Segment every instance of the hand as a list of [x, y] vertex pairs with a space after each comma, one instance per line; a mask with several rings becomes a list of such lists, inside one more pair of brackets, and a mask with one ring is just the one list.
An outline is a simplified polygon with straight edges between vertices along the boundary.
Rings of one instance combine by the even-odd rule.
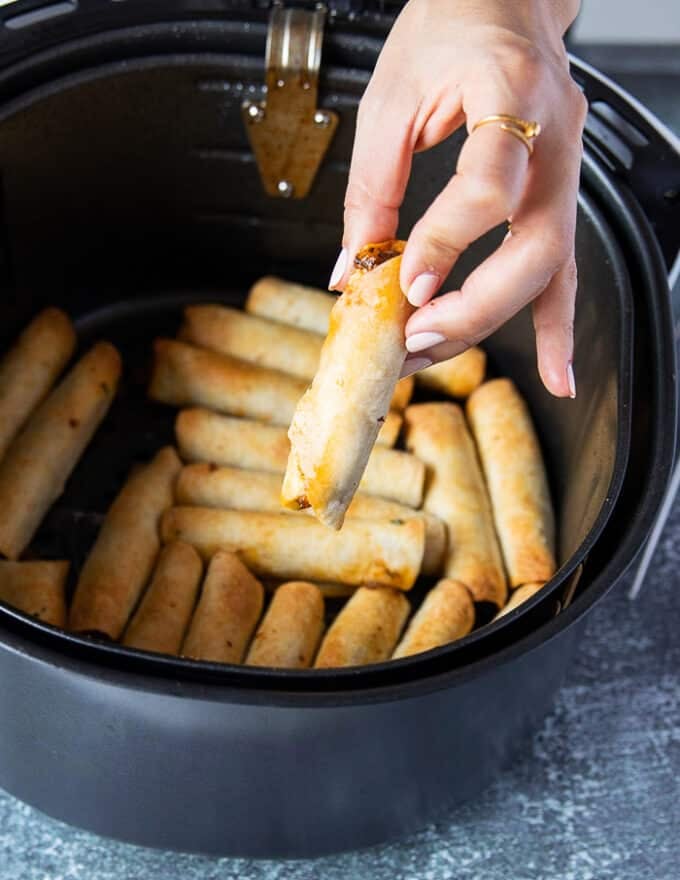
[[[469, 135], [460, 153], [455, 174], [412, 230], [402, 259], [401, 284], [412, 304], [418, 307], [406, 326], [407, 372], [453, 356], [486, 337], [532, 300], [539, 371], [547, 390], [560, 397], [575, 395], [572, 361], [576, 274], [574, 238], [582, 133], [587, 103], [570, 75], [562, 34], [579, 9], [577, 0], [410, 0], [393, 26], [360, 105], [346, 199], [343, 247], [329, 287], [343, 289], [355, 253], [363, 243], [394, 238], [414, 152], [435, 146], [466, 122]], [[500, 247], [470, 274], [461, 288], [432, 299], [463, 250], [473, 241], [508, 218], [513, 228]], [[471, 131], [478, 120], [498, 112], [540, 122], [542, 129], [531, 158], [523, 143], [493, 123]]]

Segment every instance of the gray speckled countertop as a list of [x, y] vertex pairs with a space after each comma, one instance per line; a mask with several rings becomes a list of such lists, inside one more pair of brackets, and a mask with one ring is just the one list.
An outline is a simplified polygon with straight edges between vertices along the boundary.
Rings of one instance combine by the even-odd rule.
[[206, 880], [289, 880], [357, 878], [376, 880], [476, 880], [482, 877], [510, 880], [674, 880], [680, 875], [680, 605], [680, 508], [678, 504], [658, 550], [642, 596], [634, 604], [627, 600], [623, 582], [591, 613], [584, 645], [552, 712], [518, 764], [479, 799], [401, 842], [370, 850], [312, 861], [272, 862], [206, 858], [151, 851], [101, 839], [54, 821], [0, 793], [0, 879], [5, 880]]
[[[523, 759], [479, 799], [399, 843], [356, 853], [305, 862], [261, 862], [206, 858], [151, 851], [101, 839], [56, 822], [0, 792], [0, 880], [256, 880], [346, 880], [495, 880], [676, 880], [680, 875], [680, 546], [680, 501], [663, 536], [641, 597], [633, 604], [625, 597], [627, 583], [621, 583], [590, 615], [586, 639], [552, 712], [526, 749]], [[663, 91], [656, 89], [661, 111], [671, 124], [680, 120], [664, 113]], [[677, 110], [677, 90], [670, 105]]]

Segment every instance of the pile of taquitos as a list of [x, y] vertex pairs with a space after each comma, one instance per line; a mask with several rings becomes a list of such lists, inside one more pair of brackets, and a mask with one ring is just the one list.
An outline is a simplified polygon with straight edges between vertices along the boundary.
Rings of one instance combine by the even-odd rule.
[[[67, 316], [41, 324], [61, 324], [60, 346], [24, 409], [17, 408], [13, 376], [36, 356], [21, 339], [0, 365], [0, 461], [0, 511], [15, 497], [32, 499], [20, 524], [4, 513], [0, 525], [0, 599], [57, 626], [102, 635], [131, 647], [211, 661], [297, 668], [360, 665], [418, 653], [469, 634], [484, 602], [502, 614], [539, 589], [554, 573], [554, 522], [539, 445], [526, 406], [508, 379], [485, 381], [485, 354], [478, 348], [417, 375], [417, 400], [411, 404], [414, 379], [402, 380], [371, 413], [376, 442], [366, 440], [366, 469], [351, 474], [352, 493], [341, 500], [343, 524], [340, 532], [316, 521], [312, 511], [281, 508], [280, 490], [291, 452], [287, 431], [299, 399], [317, 372], [336, 296], [267, 277], [252, 287], [243, 311], [216, 304], [188, 306], [177, 339], [156, 340], [149, 397], [179, 407], [173, 445], [161, 448], [151, 461], [133, 469], [109, 510], [84, 566], [76, 572], [74, 597], [66, 610], [67, 561], [30, 560], [30, 539], [107, 410], [121, 371], [115, 349], [103, 342], [89, 372], [103, 399], [73, 396], [49, 405], [87, 356], [51, 391], [76, 344]], [[51, 461], [42, 477], [21, 477], [24, 448]], [[57, 439], [58, 455], [40, 443], [62, 422], [78, 437]], [[396, 255], [374, 267], [394, 276]], [[399, 375], [393, 364], [388, 385]], [[108, 373], [100, 377], [99, 357]]]

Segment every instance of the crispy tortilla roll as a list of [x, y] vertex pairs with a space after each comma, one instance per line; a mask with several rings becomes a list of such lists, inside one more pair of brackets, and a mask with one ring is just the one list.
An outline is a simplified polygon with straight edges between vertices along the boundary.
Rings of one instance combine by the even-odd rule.
[[391, 656], [410, 610], [409, 602], [404, 595], [392, 589], [360, 587], [351, 597], [333, 622], [321, 644], [315, 663], [315, 668], [326, 668], [364, 665], [384, 661]]
[[262, 585], [233, 553], [217, 552], [210, 562], [199, 601], [190, 624], [182, 649], [182, 655], [194, 659], [228, 663], [240, 663], [262, 612], [264, 597], [264, 591]]
[[346, 528], [339, 534], [327, 529], [311, 518], [249, 511], [221, 510], [197, 507], [174, 507], [163, 515], [161, 530], [163, 541], [183, 540], [195, 546], [205, 559], [221, 549], [237, 552], [246, 565], [257, 575], [284, 580], [307, 580], [330, 581], [356, 585], [365, 584], [388, 585], [405, 591], [411, 588], [421, 568], [424, 547], [425, 527], [422, 520], [414, 519], [405, 522], [378, 520], [349, 520]]
[[555, 522], [541, 450], [527, 406], [511, 380], [498, 378], [479, 387], [468, 400], [467, 413], [477, 444], [489, 491], [494, 518], [511, 586], [516, 587], [525, 583], [550, 580], [556, 569], [554, 552]]
[[325, 336], [328, 330], [331, 311], [338, 297], [320, 290], [286, 281], [272, 276], [262, 278], [254, 284], [249, 293], [245, 305], [245, 312]]
[[75, 331], [68, 316], [58, 308], [46, 308], [23, 331], [16, 342], [0, 362], [0, 460], [4, 456], [10, 444], [31, 413], [47, 394], [73, 353], [76, 342]]
[[347, 508], [359, 485], [383, 419], [387, 413], [405, 356], [404, 326], [413, 309], [401, 291], [398, 278], [404, 242], [392, 241], [365, 247], [359, 251], [345, 290], [333, 309], [328, 335], [323, 347], [318, 371], [311, 386], [300, 401], [289, 430], [291, 450], [282, 489], [282, 504], [294, 508], [311, 507], [319, 521], [334, 529], [341, 529]]
[[68, 478], [109, 408], [115, 393], [121, 370], [120, 354], [108, 343], [103, 342], [94, 346], [72, 369], [31, 415], [24, 427], [12, 442], [0, 466], [0, 554], [12, 559], [17, 559], [32, 539], [49, 507], [62, 493]]
[[427, 388], [431, 388], [457, 398], [466, 398], [483, 382], [486, 369], [486, 354], [480, 347], [471, 347], [461, 354], [448, 360], [433, 365], [417, 373], [416, 380], [419, 385]]
[[494, 620], [498, 619], [516, 608], [529, 599], [538, 592], [545, 586], [545, 582], [537, 582], [535, 583], [528, 583], [521, 586], [514, 591], [506, 604], [496, 615]]
[[[175, 493], [176, 502], [180, 505], [186, 505], [277, 513], [285, 511], [280, 502], [280, 476], [273, 473], [229, 467], [219, 467], [210, 463], [189, 464], [183, 468], [178, 480]], [[374, 519], [405, 520], [413, 518], [422, 518], [426, 525], [424, 558], [422, 567], [425, 574], [436, 574], [443, 564], [446, 544], [446, 530], [444, 524], [436, 517], [383, 498], [357, 493], [347, 511], [347, 517], [361, 519]], [[288, 510], [289, 514], [312, 514], [308, 509], [300, 512]]]
[[416, 378], [412, 375], [399, 380], [396, 385], [394, 391], [390, 404], [390, 409], [393, 411], [402, 412], [408, 405], [411, 399], [413, 392]]
[[397, 441], [403, 422], [403, 417], [392, 409], [386, 416], [380, 427], [375, 443], [379, 446], [394, 447]]
[[318, 334], [292, 327], [235, 309], [218, 305], [198, 305], [187, 307], [184, 312], [184, 321], [178, 337], [187, 342], [264, 367], [281, 371], [311, 381], [318, 366], [323, 340]]
[[475, 620], [475, 609], [470, 592], [461, 582], [450, 579], [442, 579], [427, 594], [422, 604], [412, 619], [405, 633], [392, 656], [396, 659], [423, 652], [449, 643], [465, 636], [472, 630]]
[[406, 444], [428, 467], [428, 477], [423, 508], [441, 519], [447, 524], [449, 540], [444, 576], [458, 580], [467, 586], [476, 602], [492, 602], [500, 608], [505, 602], [507, 590], [501, 555], [493, 524], [491, 509], [473, 441], [466, 426], [462, 411], [455, 403], [427, 403], [410, 406], [405, 412]]
[[203, 566], [199, 555], [191, 545], [178, 541], [166, 545], [161, 551], [150, 584], [124, 634], [123, 644], [129, 647], [175, 655], [179, 653], [194, 607], [201, 579]]
[[29, 615], [33, 616], [46, 623], [63, 628], [66, 618], [65, 585], [70, 563], [66, 561], [40, 561], [18, 562], [0, 561], [0, 600]]
[[317, 586], [309, 582], [298, 581], [284, 583], [276, 589], [268, 609], [254, 636], [245, 661], [246, 665], [285, 668], [306, 668], [311, 666], [324, 628], [324, 602], [322, 594]]
[[160, 548], [159, 525], [161, 513], [172, 505], [174, 484], [181, 468], [181, 463], [173, 447], [165, 447], [159, 451], [151, 462], [131, 474], [107, 513], [95, 543], [81, 571], [69, 615], [69, 628], [74, 631], [85, 631], [103, 633], [115, 640], [119, 638], [134, 607], [150, 576]]
[[202, 405], [231, 415], [248, 417], [286, 426], [290, 423], [297, 403], [308, 384], [294, 377], [231, 357], [173, 340], [159, 339], [154, 342], [155, 361], [148, 394], [154, 400], [176, 406]]
[[[290, 446], [285, 429], [252, 421], [221, 416], [204, 409], [197, 408], [180, 411], [176, 423], [176, 436], [181, 456], [188, 461], [204, 461], [216, 464], [283, 474], [288, 460]], [[425, 467], [419, 459], [402, 451], [377, 446], [371, 454], [360, 487], [366, 493], [392, 499], [413, 508], [420, 507], [425, 477]]]

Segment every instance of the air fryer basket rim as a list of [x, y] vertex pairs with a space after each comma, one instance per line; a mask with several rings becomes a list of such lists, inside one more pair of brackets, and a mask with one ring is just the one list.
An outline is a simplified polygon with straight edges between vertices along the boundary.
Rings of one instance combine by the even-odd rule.
[[[607, 499], [581, 546], [561, 568], [548, 587], [511, 618], [504, 617], [489, 626], [475, 630], [466, 638], [421, 655], [374, 665], [369, 672], [372, 678], [385, 672], [390, 675], [446, 658], [452, 658], [471, 645], [516, 622], [518, 616], [528, 614], [540, 604], [544, 605], [556, 594], [589, 552], [610, 516], [623, 481], [627, 460], [630, 425], [631, 346], [630, 293], [623, 255], [612, 246], [611, 257], [620, 280], [617, 293], [621, 298], [618, 311], [619, 319], [618, 333], [622, 340], [618, 370], [619, 385], [618, 414], [619, 428], [612, 479]], [[96, 642], [78, 634], [62, 633], [31, 618], [25, 618], [26, 624], [63, 644], [101, 656], [108, 655], [115, 662], [131, 654], [161, 674], [185, 674], [197, 666], [191, 661], [179, 658], [169, 659], [116, 645]], [[353, 676], [355, 685], [369, 675], [367, 668], [336, 670], [272, 670], [201, 663], [199, 668], [214, 676], [235, 674], [243, 678], [244, 682], [257, 684], [265, 677], [281, 686], [312, 686], [309, 681], [331, 683]], [[138, 61], [115, 62], [69, 74], [50, 83], [47, 89], [40, 87], [29, 91], [0, 111], [0, 120], [49, 95], [73, 87], [82, 81], [93, 81], [117, 72], [157, 67], [160, 59], [142, 59]], [[587, 193], [580, 193], [581, 202], [588, 206], [588, 216], [601, 227], [604, 221]], [[165, 65], [173, 65], [195, 57], [175, 55], [161, 59]], [[92, 320], [91, 312], [84, 320]]]
[[[553, 584], [547, 592], [553, 594], [564, 580], [578, 563], [575, 559], [568, 569], [563, 569], [555, 579]], [[50, 628], [43, 625], [37, 624], [32, 620], [23, 619], [23, 623], [38, 630], [41, 630], [41, 638], [45, 637], [49, 632]], [[407, 665], [410, 663], [418, 663], [421, 661], [411, 661], [405, 660], [398, 663], [393, 661], [388, 664], [384, 664], [386, 668], [389, 665], [390, 672], [394, 671], [398, 665]], [[539, 604], [539, 599], [537, 598], [526, 604], [526, 611], [530, 611], [534, 607]], [[161, 56], [150, 60], [150, 63], [155, 64], [160, 61], [167, 63], [168, 61], [168, 56]], [[600, 528], [604, 526], [604, 523], [599, 523], [606, 511], [603, 510], [598, 518], [597, 522], [593, 528], [593, 532], [596, 526], [600, 524]], [[453, 649], [449, 648], [443, 648], [431, 653], [440, 653], [444, 654], [448, 653]], [[317, 671], [312, 674], [320, 682], [321, 682], [323, 674]], [[11, 106], [13, 111], [17, 109], [20, 104], [13, 101]], [[619, 484], [623, 477], [623, 469], [621, 469], [620, 473], [615, 470], [618, 474]], [[60, 82], [56, 82], [51, 84], [50, 88], [59, 88]], [[9, 612], [10, 616], [15, 617], [22, 617], [15, 612]], [[60, 633], [57, 637], [62, 642], [66, 640], [64, 638]], [[607, 518], [611, 508], [611, 506], [606, 512], [605, 520]], [[301, 677], [310, 674], [302, 672]], [[373, 672], [378, 673], [380, 669], [374, 669]], [[626, 411], [626, 417], [629, 421], [629, 415]], [[488, 636], [488, 632], [484, 632], [484, 637]], [[201, 56], [201, 60], [205, 60], [205, 56]], [[54, 633], [50, 633], [51, 637], [54, 638]], [[577, 602], [573, 607], [577, 607], [579, 603]], [[184, 663], [188, 663], [191, 661], [180, 661]], [[589, 587], [588, 592], [590, 593], [592, 587]], [[116, 64], [112, 64], [111, 67], [116, 67]], [[88, 648], [92, 648], [92, 645], [87, 645]], [[287, 678], [291, 673], [286, 673]], [[515, 615], [515, 618], [511, 618], [511, 621], [515, 619], [517, 615]], [[99, 648], [99, 646], [95, 646], [95, 650]], [[362, 674], [363, 670], [356, 674]], [[619, 454], [620, 450], [617, 450], [617, 455]], [[613, 505], [613, 495], [612, 497], [612, 507]], [[564, 615], [564, 611], [560, 617], [560, 618]], [[47, 93], [44, 90], [43, 95]], [[265, 673], [269, 676], [271, 673]], [[244, 670], [239, 670], [237, 671], [241, 672]], [[143, 657], [145, 655], [139, 655]]]

